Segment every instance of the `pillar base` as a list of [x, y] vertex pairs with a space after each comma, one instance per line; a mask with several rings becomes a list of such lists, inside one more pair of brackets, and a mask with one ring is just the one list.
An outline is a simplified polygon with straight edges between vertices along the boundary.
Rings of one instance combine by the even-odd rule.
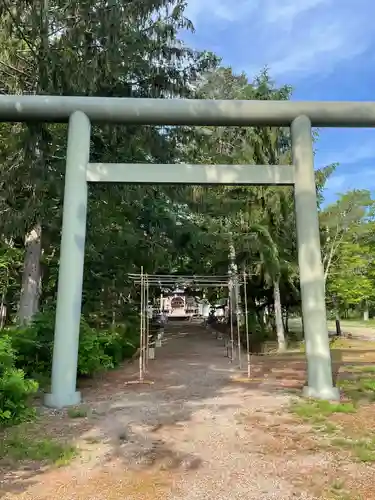
[[302, 393], [303, 397], [322, 400], [331, 401], [340, 401], [340, 392], [338, 388], [334, 387], [328, 387], [320, 389], [315, 388], [310, 386], [304, 386]]
[[81, 403], [81, 394], [78, 390], [77, 392], [67, 394], [63, 394], [51, 393], [45, 394], [44, 401], [44, 405], [50, 408], [61, 409], [65, 407], [73, 406], [77, 405]]

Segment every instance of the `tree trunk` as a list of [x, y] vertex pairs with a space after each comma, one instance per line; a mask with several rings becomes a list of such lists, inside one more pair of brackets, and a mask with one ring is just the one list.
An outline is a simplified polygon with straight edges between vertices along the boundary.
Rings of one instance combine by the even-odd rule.
[[336, 296], [333, 297], [333, 302], [335, 309], [335, 322], [336, 334], [337, 336], [341, 336], [342, 332], [341, 332], [340, 313], [339, 303]]
[[289, 332], [289, 325], [288, 321], [289, 317], [289, 311], [288, 307], [285, 307], [284, 314], [284, 323], [283, 321], [285, 333], [288, 334]]
[[231, 290], [231, 294], [230, 298], [231, 302], [231, 308], [233, 304], [233, 314], [239, 321], [241, 315], [240, 296], [238, 278], [238, 267], [236, 263], [236, 252], [233, 241], [231, 232], [230, 234], [229, 251], [229, 276], [231, 276], [233, 288]]
[[[41, 242], [42, 232], [41, 222], [37, 221], [25, 238], [25, 248], [24, 267], [22, 277], [22, 284], [18, 316], [19, 324], [28, 324], [39, 309], [39, 304], [41, 292], [42, 276], [41, 262], [42, 250], [42, 246]], [[49, 0], [43, 0], [43, 2], [39, 2], [39, 20], [34, 28], [40, 33], [39, 42], [36, 46], [37, 60], [37, 64], [34, 83], [37, 94], [49, 93], [51, 82], [48, 70], [50, 57], [49, 42]], [[45, 167], [44, 157], [46, 141], [43, 137], [43, 124], [40, 123], [28, 124], [30, 136], [29, 149], [26, 153], [30, 152], [35, 164], [36, 171], [44, 171]]]
[[20, 324], [28, 324], [39, 309], [39, 301], [41, 290], [41, 253], [42, 249], [41, 242], [42, 229], [40, 223], [36, 223], [30, 232], [26, 235], [25, 242], [25, 250], [24, 267], [22, 277], [22, 285], [19, 308], [19, 320]]
[[265, 306], [263, 310], [263, 320], [264, 324], [266, 327], [270, 325], [270, 315], [269, 306]]
[[4, 328], [6, 320], [6, 316], [7, 312], [5, 302], [5, 290], [2, 294], [0, 306], [0, 330]]
[[280, 295], [279, 278], [273, 282], [274, 296], [274, 306], [275, 320], [276, 330], [278, 345], [278, 351], [286, 351], [286, 342], [283, 322], [282, 313], [281, 299]]
[[363, 312], [363, 319], [364, 321], [368, 321], [369, 319], [369, 310], [367, 302], [365, 305], [365, 308]]

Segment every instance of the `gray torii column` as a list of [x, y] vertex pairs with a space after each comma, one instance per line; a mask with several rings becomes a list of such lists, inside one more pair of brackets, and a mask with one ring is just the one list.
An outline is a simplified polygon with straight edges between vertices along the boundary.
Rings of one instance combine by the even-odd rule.
[[305, 116], [300, 116], [293, 120], [291, 127], [293, 163], [295, 167], [295, 200], [298, 254], [299, 265], [303, 321], [308, 369], [308, 384], [304, 389], [304, 396], [328, 400], [336, 400], [340, 398], [339, 390], [333, 386], [332, 368], [327, 325], [325, 299], [325, 287], [323, 267], [321, 257], [319, 222], [318, 217], [311, 124], [310, 119]]
[[88, 117], [80, 111], [76, 111], [71, 116], [69, 122], [64, 195], [62, 230], [55, 327], [51, 387], [51, 393], [45, 396], [45, 405], [56, 408], [78, 404], [81, 399], [80, 393], [76, 391], [76, 386], [82, 294], [85, 246], [87, 203], [87, 186], [86, 173], [89, 160], [90, 138], [91, 129]]

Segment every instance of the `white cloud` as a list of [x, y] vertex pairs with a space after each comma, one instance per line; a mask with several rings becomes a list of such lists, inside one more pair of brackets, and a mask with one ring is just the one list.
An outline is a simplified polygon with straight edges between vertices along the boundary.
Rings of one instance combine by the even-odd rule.
[[[374, 170], [371, 170], [375, 176], [375, 140], [371, 138], [365, 141], [357, 141], [352, 145], [348, 147], [345, 147], [340, 150], [329, 153], [318, 159], [319, 166], [325, 166], [334, 163], [338, 163], [341, 165], [352, 165], [373, 159], [374, 161]], [[358, 177], [358, 172], [355, 173]]]
[[371, 169], [367, 169], [361, 170], [360, 177], [359, 177], [357, 169], [353, 169], [353, 171], [345, 174], [332, 175], [327, 181], [325, 186], [325, 190], [333, 194], [340, 192], [344, 192], [348, 190], [355, 189], [362, 189], [375, 190], [375, 170]]
[[347, 177], [349, 176], [341, 175], [334, 175], [329, 178], [328, 179], [325, 185], [325, 189], [336, 192], [340, 190], [344, 187], [347, 182]]
[[[277, 60], [271, 61], [269, 65], [272, 69], [272, 74], [276, 76], [281, 76], [285, 74], [297, 73], [302, 74], [310, 74], [318, 71], [327, 70], [333, 69], [333, 65], [345, 60], [350, 59], [359, 54], [366, 48], [363, 44], [349, 44], [346, 48], [346, 35], [338, 21], [327, 24], [323, 32], [319, 25], [313, 26], [305, 31], [304, 43], [295, 45], [286, 56], [282, 56]], [[287, 44], [283, 47], [287, 50]]]
[[316, 7], [321, 4], [326, 4], [331, 3], [332, 0], [301, 0], [303, 1], [287, 0], [282, 1], [278, 0], [266, 0], [263, 5], [264, 7], [264, 16], [267, 22], [272, 23], [285, 21], [288, 22], [292, 22], [299, 15]]
[[[203, 42], [207, 38], [218, 46], [227, 60], [235, 61], [234, 65], [253, 74], [266, 65], [270, 67], [272, 75], [277, 78], [309, 76], [318, 75], [325, 76], [343, 61], [352, 59], [365, 52], [375, 40], [372, 27], [375, 11], [375, 2], [371, 0], [314, 0], [234, 0], [188, 0], [187, 16], [191, 17], [197, 28], [197, 35]], [[215, 41], [215, 32], [225, 29], [226, 37], [219, 35]]]
[[252, 13], [257, 17], [261, 17], [268, 23], [294, 20], [299, 15], [321, 4], [331, 3], [334, 0], [300, 0], [297, 2], [293, 0], [237, 0], [235, 3], [230, 0], [189, 0], [186, 12], [192, 19], [195, 23], [199, 22], [201, 17], [217, 18], [226, 21], [230, 22], [243, 20], [243, 15]]
[[227, 0], [189, 0], [186, 12], [187, 16], [197, 25], [202, 19], [209, 20], [221, 20], [225, 22], [233, 22], [239, 20], [243, 15], [248, 14], [256, 9], [256, 4], [258, 0], [251, 2], [248, 0], [238, 0], [235, 5], [231, 2]]

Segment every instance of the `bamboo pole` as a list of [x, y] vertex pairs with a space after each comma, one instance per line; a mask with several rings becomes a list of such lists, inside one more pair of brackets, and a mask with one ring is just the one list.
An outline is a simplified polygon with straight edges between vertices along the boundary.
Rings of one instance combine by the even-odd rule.
[[145, 293], [146, 315], [146, 325], [145, 346], [145, 360], [146, 368], [148, 368], [149, 358], [150, 327], [149, 308], [149, 287], [148, 276], [146, 273], [145, 280]]
[[249, 379], [251, 376], [251, 367], [250, 346], [249, 332], [248, 325], [248, 314], [247, 293], [247, 275], [245, 269], [243, 272], [243, 285], [244, 295], [245, 317], [245, 325], [246, 339], [247, 361], [247, 375]]
[[139, 362], [139, 377], [140, 383], [143, 379], [144, 374], [143, 347], [143, 342], [144, 344], [143, 335], [144, 322], [143, 311], [144, 306], [143, 301], [143, 265], [141, 268], [141, 294], [140, 327], [140, 341]]
[[243, 368], [242, 367], [241, 352], [242, 351], [241, 346], [241, 337], [240, 328], [239, 313], [239, 309], [237, 299], [236, 301], [236, 310], [237, 330], [237, 341], [238, 355], [239, 369]]
[[234, 341], [233, 320], [233, 314], [232, 287], [232, 281], [230, 281], [229, 290], [229, 301], [230, 309], [229, 307], [230, 319], [230, 334], [231, 354], [231, 362], [233, 362], [234, 358]]

